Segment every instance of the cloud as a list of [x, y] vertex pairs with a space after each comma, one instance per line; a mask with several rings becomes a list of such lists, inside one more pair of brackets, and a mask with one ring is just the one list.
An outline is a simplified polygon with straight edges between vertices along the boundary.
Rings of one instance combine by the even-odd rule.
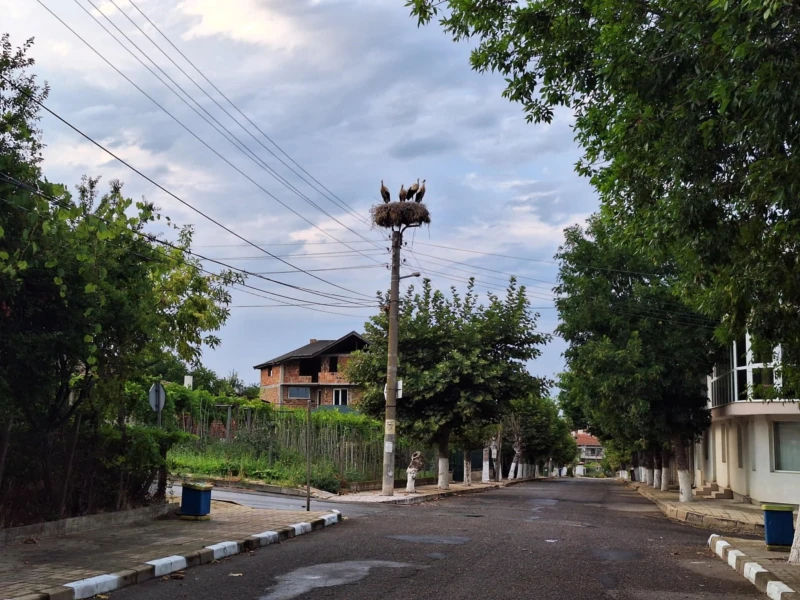
[[[71, 2], [51, 8], [196, 134], [255, 181], [257, 186], [228, 166], [126, 82], [40, 7], [25, 0], [9, 0], [6, 23], [14, 44], [36, 35], [36, 73], [53, 86], [48, 105], [198, 209], [292, 264], [305, 269], [341, 269], [313, 272], [329, 284], [299, 272], [278, 275], [274, 278], [313, 289], [352, 296], [331, 283], [368, 296], [388, 286], [386, 234], [349, 213], [351, 209], [365, 219], [383, 178], [392, 191], [418, 178], [426, 178], [433, 225], [407, 235], [406, 266], [417, 268], [411, 249], [435, 256], [426, 267], [452, 277], [431, 276], [437, 287], [461, 286], [468, 273], [442, 267], [447, 259], [467, 264], [452, 266], [474, 272], [482, 283], [503, 287], [505, 276], [476, 269], [482, 267], [553, 282], [557, 267], [550, 262], [567, 226], [583, 220], [598, 203], [590, 185], [572, 172], [579, 152], [573, 142], [570, 113], [558, 110], [552, 126], [527, 125], [520, 107], [502, 98], [503, 78], [471, 72], [468, 46], [455, 44], [436, 26], [418, 28], [403, 5], [393, 0], [242, 0], [234, 3], [208, 0], [143, 0], [139, 5], [185, 54], [276, 143], [327, 189], [316, 182], [232, 109], [187, 63], [179, 63], [244, 125], [246, 132], [204, 96], [107, 2], [100, 8], [200, 102], [299, 193], [289, 189], [243, 155], [174, 96]], [[291, 267], [248, 246], [129, 171], [52, 118], [42, 121], [46, 145], [44, 169], [49, 178], [72, 185], [85, 173], [124, 180], [127, 195], [151, 199], [177, 222], [194, 224], [198, 251], [252, 271], [292, 271]], [[206, 354], [207, 364], [223, 373], [235, 368], [249, 377], [253, 361], [279, 354], [311, 337], [331, 339], [363, 325], [364, 308], [352, 310], [361, 317], [345, 317], [290, 308], [236, 309], [222, 333], [222, 348]], [[536, 367], [552, 373], [560, 369], [559, 350], [554, 346]], [[127, 12], [176, 59], [180, 58], [134, 10]], [[427, 247], [422, 242], [528, 259], [524, 260]], [[235, 291], [235, 304], [267, 304], [272, 302]], [[287, 289], [255, 278], [249, 284], [283, 294]], [[554, 311], [544, 311], [541, 327], [555, 327]], [[537, 295], [547, 295], [548, 283], [528, 282], [539, 286]], [[271, 193], [318, 228], [276, 202]]]
[[441, 154], [453, 149], [457, 146], [456, 141], [447, 136], [439, 135], [429, 135], [429, 136], [413, 138], [401, 141], [390, 148], [389, 155], [399, 159], [430, 156]]

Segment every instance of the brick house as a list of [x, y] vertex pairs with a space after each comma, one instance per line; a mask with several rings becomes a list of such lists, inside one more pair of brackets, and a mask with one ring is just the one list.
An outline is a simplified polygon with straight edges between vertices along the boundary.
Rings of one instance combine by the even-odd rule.
[[346, 406], [356, 405], [360, 397], [360, 389], [343, 378], [342, 371], [353, 351], [363, 349], [368, 344], [357, 332], [351, 332], [337, 340], [321, 340], [311, 339], [308, 344], [273, 359], [257, 365], [253, 368], [260, 370], [261, 399], [278, 407], [305, 408], [310, 398], [314, 407], [325, 405]]

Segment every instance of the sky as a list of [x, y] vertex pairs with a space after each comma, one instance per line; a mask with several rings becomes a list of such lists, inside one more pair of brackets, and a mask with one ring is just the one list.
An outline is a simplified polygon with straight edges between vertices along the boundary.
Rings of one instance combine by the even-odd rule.
[[[84, 174], [123, 181], [128, 197], [149, 199], [176, 223], [193, 225], [195, 252], [271, 279], [325, 294], [321, 296], [250, 275], [246, 287], [234, 290], [230, 319], [219, 333], [222, 345], [204, 351], [203, 363], [223, 376], [235, 369], [246, 382], [258, 380], [252, 366], [316, 339], [336, 339], [351, 331], [362, 331], [377, 291], [389, 288], [387, 233], [370, 225], [369, 208], [377, 202], [382, 179], [395, 198], [399, 187], [424, 178], [432, 225], [406, 232], [403, 275], [419, 270], [439, 289], [465, 288], [465, 279], [475, 275], [480, 293], [501, 292], [511, 272], [526, 286], [542, 332], [553, 332], [558, 323], [551, 292], [558, 271], [553, 259], [566, 227], [584, 222], [599, 204], [590, 184], [573, 172], [581, 151], [574, 141], [571, 113], [557, 110], [552, 124], [527, 124], [520, 106], [501, 98], [504, 83], [500, 75], [474, 73], [469, 66], [470, 44], [455, 44], [436, 23], [420, 29], [401, 0], [7, 0], [1, 30], [10, 33], [13, 46], [33, 37], [34, 73], [51, 87], [48, 107], [157, 183], [241, 237], [234, 236], [135, 173], [53, 117], [43, 116], [44, 172], [48, 179], [73, 186]], [[529, 367], [533, 374], [553, 378], [563, 369], [564, 342], [556, 337]], [[298, 300], [319, 305], [275, 306], [279, 301], [297, 304]]]

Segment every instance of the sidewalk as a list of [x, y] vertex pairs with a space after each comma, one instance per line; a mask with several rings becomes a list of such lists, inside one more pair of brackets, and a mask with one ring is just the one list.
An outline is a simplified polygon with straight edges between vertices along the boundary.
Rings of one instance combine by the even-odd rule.
[[770, 551], [762, 540], [745, 539], [712, 535], [708, 542], [709, 548], [772, 600], [793, 600], [800, 599], [800, 565], [790, 565], [786, 563], [789, 551]]
[[763, 534], [764, 528], [763, 513], [759, 506], [724, 499], [712, 500], [705, 500], [697, 499], [689, 503], [681, 503], [678, 499], [678, 492], [663, 492], [637, 482], [632, 483], [626, 482], [627, 485], [657, 504], [664, 514], [670, 518], [696, 525], [721, 530], [754, 534]]
[[212, 501], [211, 521], [184, 521], [173, 515], [161, 519], [136, 523], [112, 529], [102, 529], [0, 547], [0, 599], [52, 600], [73, 600], [92, 596], [239, 553], [252, 550], [336, 523], [342, 517], [333, 513], [256, 509], [225, 502]]
[[382, 496], [380, 490], [372, 490], [340, 495], [330, 495], [337, 502], [376, 503], [395, 504], [414, 504], [436, 500], [447, 497], [486, 491], [520, 483], [537, 481], [543, 478], [531, 478], [507, 480], [485, 484], [481, 483], [474, 483], [468, 486], [462, 483], [450, 483], [449, 490], [443, 491], [435, 485], [417, 486], [417, 493], [407, 493], [404, 488], [395, 489], [394, 496]]

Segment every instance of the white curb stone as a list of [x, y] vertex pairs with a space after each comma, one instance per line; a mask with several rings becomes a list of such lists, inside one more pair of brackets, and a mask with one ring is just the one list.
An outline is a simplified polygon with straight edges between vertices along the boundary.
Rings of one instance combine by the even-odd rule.
[[781, 600], [782, 594], [785, 593], [791, 593], [795, 591], [787, 585], [781, 581], [771, 581], [767, 583], [766, 593], [768, 597], [772, 600]]
[[719, 557], [723, 558], [723, 549], [731, 545], [726, 541], [722, 540], [716, 540], [715, 545], [715, 552]]
[[67, 587], [74, 588], [75, 600], [79, 600], [92, 597], [96, 595], [116, 590], [119, 586], [119, 577], [114, 575], [105, 574], [69, 583], [63, 584]]
[[310, 523], [304, 522], [300, 522], [289, 526], [294, 529], [296, 537], [297, 536], [308, 533], [312, 532], [312, 527]]
[[239, 550], [237, 542], [226, 541], [208, 546], [205, 548], [212, 550], [214, 554], [214, 560], [219, 560], [233, 555], [238, 554]]
[[154, 566], [154, 576], [157, 577], [187, 568], [187, 562], [185, 557], [175, 555], [150, 561], [146, 563]]
[[728, 563], [732, 568], [736, 569], [736, 558], [739, 556], [744, 556], [744, 553], [738, 550], [734, 549], [729, 551], [728, 556]]
[[327, 514], [322, 516], [325, 522], [324, 525], [325, 527], [338, 523], [339, 516], [336, 514]]
[[279, 534], [275, 531], [267, 531], [260, 533], [256, 534], [253, 536], [261, 540], [261, 546], [266, 546], [275, 543], [279, 542]]
[[755, 584], [756, 575], [762, 572], [766, 572], [767, 570], [759, 564], [755, 562], [747, 562], [744, 566], [744, 577], [749, 581], [754, 584]]

